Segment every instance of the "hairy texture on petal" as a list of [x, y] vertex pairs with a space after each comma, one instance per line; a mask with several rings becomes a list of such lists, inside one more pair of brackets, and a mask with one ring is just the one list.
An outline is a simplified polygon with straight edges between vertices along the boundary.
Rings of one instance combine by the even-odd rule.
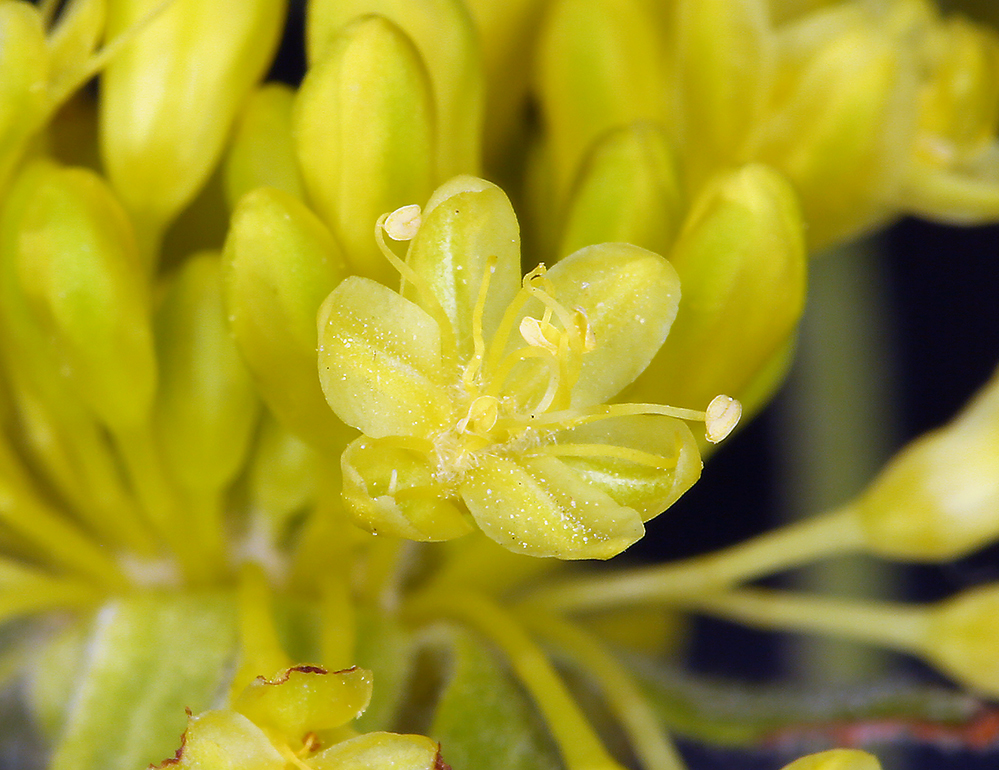
[[636, 510], [645, 522], [653, 518], [670, 506], [699, 478], [702, 466], [695, 438], [687, 425], [681, 421], [661, 416], [635, 415], [603, 420], [560, 432], [556, 446], [558, 458], [592, 484], [605, 492], [619, 504]]
[[395, 292], [369, 279], [350, 277], [343, 281], [327, 298], [319, 312], [318, 324], [320, 381], [327, 401], [341, 419], [372, 437], [395, 435], [425, 436], [440, 428], [450, 415], [451, 403], [443, 381], [439, 327], [427, 313]]
[[618, 505], [611, 497], [556, 458], [541, 456], [512, 459], [487, 455], [478, 467], [470, 471], [461, 487], [461, 494], [472, 515], [485, 534], [511, 550], [535, 556], [552, 556], [564, 559], [606, 559], [616, 555], [641, 538], [645, 531], [640, 516], [632, 509]]

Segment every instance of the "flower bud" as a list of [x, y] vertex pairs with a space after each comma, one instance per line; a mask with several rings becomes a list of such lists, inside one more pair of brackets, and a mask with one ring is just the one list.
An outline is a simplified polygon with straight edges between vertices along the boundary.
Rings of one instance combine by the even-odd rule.
[[50, 81], [51, 92], [58, 98], [79, 86], [80, 75], [103, 34], [107, 11], [107, 0], [75, 0], [65, 4], [48, 39], [51, 74]]
[[394, 768], [401, 770], [435, 770], [448, 767], [441, 758], [439, 745], [423, 735], [402, 735], [384, 732], [364, 734], [336, 744], [320, 752], [310, 759], [311, 766], [317, 770], [366, 770], [379, 767]]
[[881, 770], [881, 765], [876, 757], [866, 752], [852, 749], [833, 749], [822, 752], [805, 756], [784, 767], [783, 770]]
[[951, 423], [918, 438], [897, 455], [853, 505], [865, 534], [869, 550], [883, 557], [902, 560], [945, 562], [971, 552], [999, 538], [999, 373], [995, 375]]
[[[822, 43], [796, 67], [793, 79], [758, 140], [757, 158], [786, 173], [800, 195], [810, 249], [816, 250], [870, 227], [884, 216], [889, 203], [896, 194], [913, 134], [915, 94], [915, 74], [895, 42], [875, 25], [854, 24]], [[796, 40], [785, 40], [786, 47], [794, 48]]]
[[0, 7], [0, 129], [0, 191], [5, 190], [8, 179], [15, 165], [20, 159], [28, 140], [39, 127], [47, 108], [47, 85], [50, 64], [42, 21], [36, 9], [26, 2], [1, 2]]
[[342, 452], [344, 426], [329, 410], [317, 377], [317, 341], [316, 314], [325, 296], [340, 282], [345, 273], [340, 251], [325, 226], [298, 199], [277, 190], [262, 187], [244, 197], [235, 211], [223, 254], [226, 272], [226, 301], [232, 333], [266, 403], [285, 425], [315, 446]]
[[999, 586], [993, 584], [974, 588], [942, 602], [931, 610], [920, 646], [926, 656], [946, 673], [965, 686], [992, 697], [999, 697], [999, 648], [995, 642], [999, 637]]
[[679, 275], [682, 294], [677, 318], [661, 351], [627, 394], [630, 399], [671, 403], [700, 409], [721, 392], [738, 398], [789, 339], [802, 312], [806, 287], [806, 256], [802, 234], [803, 227], [793, 190], [781, 176], [765, 166], [753, 165], [722, 175], [706, 186], [694, 202], [670, 258]]
[[216, 491], [229, 482], [242, 465], [259, 412], [259, 403], [251, 378], [229, 332], [223, 304], [222, 270], [219, 257], [212, 253], [204, 253], [188, 259], [168, 284], [165, 296], [156, 316], [155, 327], [160, 380], [155, 411], [158, 433], [164, 457], [177, 479], [186, 489]]
[[[157, 235], [196, 194], [218, 162], [237, 110], [271, 59], [277, 43], [285, 10], [285, 0], [248, 0], [235, 4], [221, 0], [176, 0], [144, 28], [108, 63], [101, 80], [100, 123], [102, 156], [111, 181], [142, 231]], [[138, 23], [160, 0], [109, 0], [107, 37], [111, 39]]]
[[556, 202], [563, 201], [585, 153], [597, 138], [611, 128], [644, 119], [666, 125], [668, 121], [662, 39], [646, 5], [638, 0], [559, 0], [551, 8], [539, 42], [537, 90], [552, 155]]
[[249, 472], [250, 509], [266, 523], [266, 530], [273, 542], [282, 542], [294, 517], [315, 501], [317, 475], [320, 471], [319, 457], [311, 447], [265, 412], [263, 416]]
[[292, 111], [295, 95], [291, 87], [278, 83], [269, 83], [259, 88], [250, 96], [237, 120], [233, 137], [225, 163], [225, 192], [230, 209], [235, 209], [240, 199], [247, 193], [259, 187], [273, 187], [297, 198], [304, 198], [303, 186], [298, 167], [292, 131]]
[[776, 56], [776, 38], [769, 21], [769, 3], [764, 0], [678, 0], [676, 6], [675, 53], [680, 99], [677, 115], [683, 150], [682, 155], [693, 189], [711, 170], [745, 162], [748, 132], [758, 121], [769, 99]]
[[559, 255], [565, 256], [587, 245], [610, 242], [627, 242], [660, 254], [669, 254], [682, 215], [681, 192], [674, 154], [664, 129], [651, 123], [639, 122], [609, 132], [596, 143], [584, 162], [570, 195]]
[[44, 160], [25, 169], [11, 191], [6, 222], [17, 230], [7, 236], [14, 245], [17, 270], [29, 308], [40, 326], [52, 340], [64, 372], [74, 382], [82, 398], [112, 430], [138, 425], [145, 419], [152, 400], [157, 374], [150, 327], [149, 299], [131, 226], [124, 212], [101, 178], [87, 169], [61, 168]]
[[232, 710], [211, 710], [189, 717], [181, 745], [175, 756], [155, 766], [149, 765], [154, 770], [201, 770], [205, 768], [237, 767], [249, 770], [284, 770], [287, 766], [285, 759], [260, 728], [240, 713]]
[[436, 178], [446, 179], [457, 174], [479, 173], [484, 102], [484, 77], [476, 32], [471, 16], [462, 0], [311, 0], [307, 20], [307, 35], [311, 62], [322, 61], [328, 46], [336, 34], [355, 18], [368, 14], [378, 14], [397, 26], [413, 43], [428, 73], [435, 106], [437, 134]]
[[373, 235], [376, 218], [403, 205], [426, 199], [432, 190], [434, 175], [434, 111], [431, 85], [419, 53], [404, 32], [384, 18], [371, 16], [352, 22], [325, 49], [324, 56], [311, 67], [299, 91], [294, 117], [299, 163], [310, 199], [343, 247], [352, 272], [391, 284], [398, 279], [378, 248]]

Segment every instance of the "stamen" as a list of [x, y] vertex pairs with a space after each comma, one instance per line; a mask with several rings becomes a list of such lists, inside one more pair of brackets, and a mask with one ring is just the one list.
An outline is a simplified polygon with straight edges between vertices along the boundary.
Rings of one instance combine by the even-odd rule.
[[708, 405], [705, 418], [706, 426], [706, 439], [712, 443], [718, 443], [728, 436], [740, 421], [742, 414], [742, 406], [739, 401], [725, 395], [718, 395]]
[[391, 217], [399, 215], [401, 221], [406, 217], [399, 212], [409, 207], [403, 207], [391, 213], [381, 215], [376, 222], [375, 231], [376, 242], [382, 253], [403, 279], [413, 285], [427, 306], [426, 310], [438, 324], [441, 337], [442, 356], [449, 370], [453, 368], [457, 361], [457, 345], [451, 321], [433, 292], [423, 279], [388, 247], [384, 239], [384, 233], [387, 233], [386, 224]]
[[654, 454], [631, 448], [607, 444], [585, 444], [558, 443], [542, 446], [539, 451], [555, 456], [584, 457], [607, 457], [626, 460], [639, 464], [665, 471], [673, 470], [676, 466], [677, 456], [670, 459]]
[[415, 237], [422, 223], [421, 209], [418, 204], [409, 204], [394, 211], [387, 216], [383, 224], [383, 228], [390, 238], [396, 241], [408, 241]]
[[463, 383], [466, 390], [470, 390], [475, 377], [481, 368], [485, 352], [485, 345], [482, 328], [482, 320], [489, 287], [498, 262], [498, 256], [492, 255], [486, 259], [486, 265], [472, 317], [473, 337], [473, 357], [463, 375]]
[[531, 316], [525, 316], [518, 327], [522, 336], [529, 345], [546, 350], [553, 355], [558, 355], [559, 349], [557, 342], [560, 335], [553, 325], [546, 320], [541, 321]]
[[535, 412], [528, 416], [531, 426], [568, 428], [613, 417], [637, 415], [659, 415], [673, 417], [681, 420], [703, 422], [706, 418], [705, 412], [655, 404], [642, 403], [638, 404], [623, 404], [597, 405], [585, 408], [564, 410], [547, 414]]

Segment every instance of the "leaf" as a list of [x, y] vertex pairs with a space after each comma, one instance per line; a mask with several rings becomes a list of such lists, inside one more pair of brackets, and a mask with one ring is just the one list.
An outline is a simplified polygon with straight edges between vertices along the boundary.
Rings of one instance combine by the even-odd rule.
[[135, 770], [173, 755], [186, 723], [185, 707], [197, 713], [211, 706], [224, 682], [235, 647], [235, 628], [232, 598], [223, 593], [205, 593], [173, 595], [143, 594], [107, 605], [97, 614], [83, 660], [63, 729], [55, 747], [49, 770]]
[[449, 674], [437, 705], [429, 735], [441, 743], [443, 760], [455, 770], [553, 770], [561, 766], [555, 748], [531, 702], [490, 650], [472, 636], [455, 628], [443, 628], [437, 643], [450, 649]]

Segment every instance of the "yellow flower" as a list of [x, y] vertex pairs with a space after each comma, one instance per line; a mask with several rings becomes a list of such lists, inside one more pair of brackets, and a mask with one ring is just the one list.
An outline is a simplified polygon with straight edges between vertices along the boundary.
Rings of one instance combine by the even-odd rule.
[[[472, 530], [469, 516], [489, 537], [517, 552], [568, 559], [610, 558], [643, 536], [643, 523], [673, 503], [699, 476], [700, 463], [693, 434], [678, 418], [706, 420], [706, 414], [649, 404], [605, 404], [646, 368], [665, 339], [680, 301], [679, 280], [667, 260], [625, 243], [584, 247], [548, 271], [540, 265], [519, 281], [519, 235], [513, 209], [498, 187], [471, 177], [457, 177], [435, 192], [420, 220], [416, 207], [405, 207], [378, 222], [390, 236], [413, 239], [404, 264], [377, 237], [407, 284], [401, 294], [360, 276], [346, 279], [328, 296], [319, 313], [320, 377], [327, 400], [339, 417], [365, 434], [349, 446], [342, 457], [346, 499], [358, 524], [373, 531], [422, 540], [450, 539]], [[737, 402], [718, 401], [710, 412], [709, 439], [721, 440], [737, 419]]]

